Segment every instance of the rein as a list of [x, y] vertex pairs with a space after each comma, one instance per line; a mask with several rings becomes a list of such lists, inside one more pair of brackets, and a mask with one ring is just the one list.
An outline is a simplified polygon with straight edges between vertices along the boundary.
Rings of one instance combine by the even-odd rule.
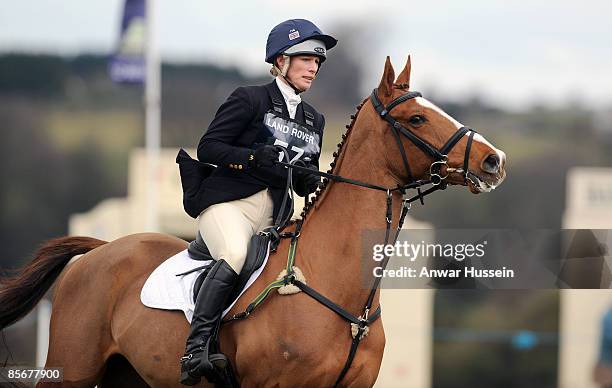
[[[462, 173], [465, 182], [471, 181], [468, 170], [469, 156], [475, 131], [466, 127], [460, 127], [439, 150], [420, 138], [390, 115], [391, 109], [404, 102], [423, 95], [418, 92], [408, 92], [390, 102], [387, 106], [382, 105], [375, 88], [369, 98], [381, 118], [389, 123], [401, 153], [404, 166], [410, 183], [390, 188], [343, 177], [339, 175], [317, 171], [291, 163], [279, 162], [275, 163], [291, 169], [288, 175], [288, 186], [291, 187], [293, 170], [299, 170], [340, 182], [386, 192], [386, 220], [385, 245], [394, 244], [397, 240], [412, 202], [419, 200], [424, 205], [423, 197], [436, 191], [446, 189], [447, 185], [446, 178], [452, 173]], [[294, 270], [295, 256], [301, 229], [304, 220], [300, 219], [297, 223], [295, 231], [278, 234], [278, 230], [282, 228], [285, 223], [276, 228], [275, 233], [263, 232], [269, 234], [273, 234], [281, 238], [291, 238], [285, 276], [271, 283], [241, 312], [222, 322], [224, 324], [247, 318], [257, 306], [261, 304], [273, 289], [292, 284], [346, 320], [350, 322], [353, 338], [347, 359], [334, 385], [338, 386], [350, 368], [361, 340], [367, 335], [370, 325], [380, 317], [381, 313], [380, 305], [370, 314], [376, 291], [383, 277], [375, 277], [361, 316], [355, 316], [306, 284], [296, 279]], [[426, 154], [434, 159], [429, 168], [429, 180], [414, 180], [400, 135], [405, 137]], [[408, 189], [416, 189], [418, 194], [412, 197], [403, 199], [398, 224], [391, 243], [393, 192], [398, 191], [404, 195]], [[462, 169], [448, 167], [448, 154], [459, 141], [469, 132]], [[380, 266], [384, 271], [391, 257], [385, 254]], [[429, 184], [433, 186], [422, 192], [421, 187]], [[441, 175], [441, 167], [446, 165], [445, 174]], [[280, 214], [277, 221], [281, 219]], [[288, 193], [283, 202], [287, 199]]]
[[[409, 183], [390, 188], [343, 177], [338, 175], [319, 171], [314, 171], [305, 167], [283, 162], [275, 163], [295, 170], [299, 170], [333, 180], [337, 182], [347, 183], [358, 186], [383, 191], [400, 191], [403, 195], [407, 189], [417, 189], [418, 195], [408, 200], [412, 202], [418, 198], [424, 204], [423, 197], [437, 190], [444, 190], [446, 186], [446, 180], [451, 173], [459, 173], [463, 175], [464, 182], [471, 181], [475, 184], [469, 176], [469, 157], [474, 136], [477, 131], [464, 126], [458, 129], [444, 145], [440, 150], [421, 139], [389, 114], [392, 109], [403, 102], [422, 96], [420, 92], [409, 92], [397, 98], [384, 107], [377, 94], [377, 90], [373, 89], [370, 99], [375, 109], [382, 118], [387, 121], [390, 125], [402, 156], [402, 160], [408, 177]], [[423, 180], [414, 180], [404, 148], [401, 143], [400, 134], [407, 138], [416, 146], [434, 159], [429, 169], [429, 179]], [[462, 168], [453, 168], [448, 166], [448, 154], [465, 134], [469, 134], [465, 151], [464, 160]], [[432, 188], [422, 193], [420, 187], [432, 184]], [[442, 166], [446, 167], [445, 174], [441, 175]]]

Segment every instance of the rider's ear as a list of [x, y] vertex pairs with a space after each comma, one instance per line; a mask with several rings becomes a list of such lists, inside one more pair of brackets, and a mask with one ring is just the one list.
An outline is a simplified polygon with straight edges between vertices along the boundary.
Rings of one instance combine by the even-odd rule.
[[393, 83], [395, 79], [395, 75], [393, 67], [389, 55], [386, 58], [385, 66], [382, 78], [380, 84], [378, 88], [378, 95], [380, 98], [392, 96], [392, 91]]
[[404, 89], [409, 89], [410, 78], [411, 68], [411, 58], [409, 54], [407, 61], [407, 62], [403, 70], [398, 77], [396, 81], [396, 84], [400, 85]]

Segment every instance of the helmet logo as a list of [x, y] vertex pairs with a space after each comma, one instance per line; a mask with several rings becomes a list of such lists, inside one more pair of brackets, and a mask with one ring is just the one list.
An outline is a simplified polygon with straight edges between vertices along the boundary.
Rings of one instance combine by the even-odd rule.
[[325, 49], [321, 47], [316, 47], [315, 46], [314, 51], [321, 54], [325, 54]]
[[300, 36], [299, 31], [295, 30], [296, 29], [291, 29], [288, 36], [289, 40], [293, 40], [299, 38]]

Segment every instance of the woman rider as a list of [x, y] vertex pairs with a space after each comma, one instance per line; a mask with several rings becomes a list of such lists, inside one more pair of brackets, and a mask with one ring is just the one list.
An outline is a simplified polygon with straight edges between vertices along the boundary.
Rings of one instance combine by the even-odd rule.
[[[273, 163], [286, 157], [277, 147], [281, 146], [288, 150], [290, 161], [300, 159], [307, 167], [317, 170], [325, 120], [323, 115], [302, 100], [300, 94], [309, 89], [326, 57], [326, 51], [336, 45], [337, 40], [325, 34], [311, 22], [303, 19], [292, 19], [281, 23], [273, 28], [268, 37], [266, 47], [266, 61], [272, 65], [271, 73], [276, 79], [267, 85], [242, 87], [237, 88], [220, 107], [208, 129], [199, 142], [197, 154], [199, 161], [217, 166], [211, 174], [202, 181], [198, 189], [196, 205], [185, 205], [187, 212], [193, 216], [199, 214], [199, 232], [216, 262], [203, 282], [196, 301], [194, 314], [184, 356], [181, 360], [181, 384], [196, 385], [203, 376], [214, 376], [212, 364], [209, 359], [209, 340], [221, 315], [222, 310], [243, 266], [247, 253], [247, 248], [252, 235], [273, 224], [279, 214], [287, 214], [288, 208], [280, 209], [286, 190], [288, 169]], [[320, 181], [319, 175], [294, 172], [295, 193], [305, 197], [314, 191]], [[213, 358], [225, 357], [217, 354]]]

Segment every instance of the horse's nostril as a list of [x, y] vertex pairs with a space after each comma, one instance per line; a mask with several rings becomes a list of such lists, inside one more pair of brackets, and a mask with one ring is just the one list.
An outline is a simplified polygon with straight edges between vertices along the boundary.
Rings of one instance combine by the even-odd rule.
[[499, 172], [500, 166], [500, 159], [498, 155], [496, 154], [491, 154], [484, 160], [483, 165], [483, 170], [489, 173], [493, 173], [494, 174]]

